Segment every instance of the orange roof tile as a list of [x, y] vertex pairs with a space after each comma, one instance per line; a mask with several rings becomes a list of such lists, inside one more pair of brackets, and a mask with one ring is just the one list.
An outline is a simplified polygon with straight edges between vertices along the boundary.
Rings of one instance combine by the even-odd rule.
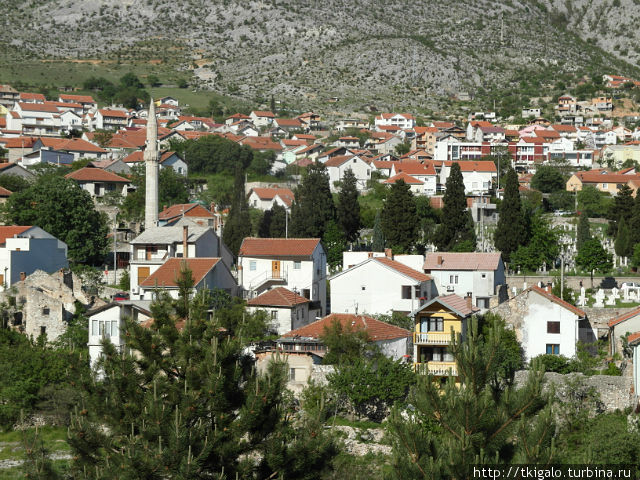
[[88, 141], [78, 138], [74, 138], [68, 139], [64, 138], [44, 137], [40, 137], [39, 139], [44, 146], [53, 148], [59, 150], [82, 152], [106, 153], [108, 151]]
[[635, 309], [620, 315], [612, 319], [608, 322], [608, 327], [612, 327], [626, 320], [634, 317], [638, 315], [640, 315], [640, 306]]
[[631, 334], [627, 337], [628, 344], [633, 346], [638, 343], [640, 343], [640, 332], [636, 332]]
[[424, 164], [419, 163], [415, 161], [404, 161], [400, 162], [394, 162], [396, 172], [403, 172], [409, 175], [436, 175], [435, 167], [432, 162], [428, 162]]
[[220, 258], [170, 258], [152, 274], [143, 281], [139, 286], [146, 287], [176, 287], [178, 286], [176, 282], [179, 277], [183, 261], [187, 266], [191, 270], [194, 283], [194, 285], [198, 285], [204, 278], [209, 271], [211, 271], [220, 260]]
[[561, 299], [558, 297], [537, 286], [532, 286], [527, 289], [533, 291], [543, 296], [549, 300], [555, 303], [576, 314], [581, 317], [586, 317], [586, 313], [582, 310]]
[[79, 103], [96, 103], [92, 96], [84, 95], [78, 95], [60, 94], [59, 97], [60, 98], [64, 100], [68, 100]]
[[159, 220], [167, 220], [181, 216], [205, 218], [206, 217], [214, 218], [214, 215], [206, 208], [196, 203], [191, 203], [189, 204], [176, 204], [164, 209], [159, 215]]
[[408, 330], [380, 321], [372, 317], [364, 315], [337, 313], [333, 313], [323, 318], [305, 326], [287, 333], [282, 336], [286, 338], [300, 337], [318, 339], [322, 337], [326, 328], [328, 328], [335, 322], [341, 323], [343, 327], [350, 327], [356, 330], [363, 330], [367, 332], [368, 336], [371, 341], [379, 341], [410, 337], [411, 333]]
[[239, 251], [239, 256], [257, 257], [286, 256], [291, 257], [295, 256], [306, 257], [310, 257], [315, 249], [320, 244], [320, 239], [316, 238], [291, 238], [287, 239], [279, 238], [264, 238], [246, 237], [243, 241]]
[[424, 184], [424, 182], [411, 176], [404, 172], [400, 172], [394, 176], [384, 181], [383, 183], [388, 184], [394, 184], [401, 180], [405, 183], [411, 185], [419, 185]]
[[14, 237], [15, 235], [19, 235], [33, 227], [31, 226], [0, 226], [0, 245], [4, 245], [6, 243], [6, 239]]
[[7, 197], [11, 195], [12, 195], [13, 192], [5, 188], [0, 186], [0, 197]]
[[266, 200], [272, 200], [276, 195], [283, 199], [288, 198], [292, 200], [294, 196], [293, 192], [287, 188], [270, 188], [267, 187], [263, 188], [253, 188], [251, 191], [255, 192], [257, 196], [261, 199]]
[[100, 109], [99, 112], [100, 112], [102, 116], [107, 117], [127, 118], [129, 116], [126, 112], [119, 110], [104, 109]]
[[59, 113], [59, 109], [54, 105], [47, 103], [25, 103], [19, 102], [18, 104], [21, 110], [26, 111], [44, 112], [51, 113]]
[[268, 111], [252, 111], [251, 113], [255, 115], [255, 116], [262, 117], [275, 118], [275, 116], [272, 112]]
[[98, 168], [89, 167], [85, 167], [65, 175], [65, 178], [69, 178], [77, 181], [100, 182], [129, 183], [131, 182], [129, 180], [109, 171]]
[[19, 98], [25, 100], [38, 100], [43, 102], [46, 101], [46, 98], [43, 94], [37, 93], [22, 92], [19, 94]]
[[292, 307], [296, 305], [311, 302], [306, 298], [301, 296], [283, 287], [276, 287], [248, 301], [246, 305], [253, 306], [277, 306]]
[[455, 294], [449, 294], [451, 295], [440, 296], [436, 297], [419, 308], [421, 309], [425, 307], [434, 303], [440, 303], [463, 315], [465, 317], [470, 315], [479, 310], [480, 309], [472, 305], [471, 304], [471, 309], [468, 304], [467, 299]]
[[382, 264], [402, 274], [410, 277], [420, 282], [425, 281], [431, 280], [430, 276], [423, 273], [405, 265], [401, 263], [386, 257], [373, 257], [372, 260]]

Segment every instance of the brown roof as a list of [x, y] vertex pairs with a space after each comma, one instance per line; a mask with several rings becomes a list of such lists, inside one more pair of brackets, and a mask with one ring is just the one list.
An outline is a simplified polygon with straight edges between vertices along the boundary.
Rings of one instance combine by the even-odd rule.
[[10, 137], [12, 138], [2, 139], [2, 141], [4, 144], [5, 148], [31, 148], [38, 138], [33, 137]]
[[44, 102], [47, 98], [42, 94], [38, 93], [34, 93], [22, 92], [19, 95], [20, 99], [29, 100], [39, 100]]
[[279, 126], [290, 127], [301, 127], [302, 123], [297, 119], [278, 118], [274, 120]]
[[208, 217], [213, 218], [214, 216], [211, 212], [204, 207], [196, 203], [192, 203], [188, 204], [179, 204], [170, 206], [159, 213], [159, 220], [167, 220], [181, 216], [192, 217]]
[[324, 162], [325, 167], [339, 167], [353, 158], [357, 158], [356, 156], [352, 155], [340, 155], [329, 158], [325, 163]]
[[528, 288], [529, 291], [533, 291], [543, 296], [549, 300], [555, 303], [576, 314], [581, 317], [586, 317], [586, 313], [582, 310], [561, 299], [558, 297], [537, 286], [533, 286]]
[[640, 314], [640, 307], [637, 308], [631, 311], [627, 312], [612, 319], [608, 322], [608, 327], [612, 327], [626, 320], [636, 316]]
[[77, 138], [68, 139], [64, 138], [46, 137], [40, 137], [39, 139], [44, 146], [53, 148], [57, 150], [84, 152], [107, 153], [107, 151], [96, 145], [83, 139]]
[[465, 317], [473, 314], [474, 312], [479, 311], [479, 308], [472, 305], [470, 309], [468, 304], [467, 299], [455, 294], [449, 294], [451, 295], [440, 296], [436, 297], [429, 302], [419, 308], [422, 309], [428, 305], [435, 303], [440, 303], [448, 307], [457, 312]]
[[19, 102], [20, 108], [25, 111], [45, 112], [54, 113], [59, 113], [58, 108], [54, 105], [50, 104], [38, 103], [25, 103]]
[[575, 176], [579, 178], [584, 183], [625, 183], [631, 180], [640, 180], [640, 175], [636, 174], [631, 174], [609, 173], [601, 171], [585, 171], [583, 172], [576, 172]]
[[636, 332], [631, 334], [627, 337], [628, 344], [633, 346], [634, 345], [640, 342], [640, 332]]
[[423, 268], [425, 271], [430, 270], [497, 270], [501, 257], [501, 252], [491, 253], [472, 252], [468, 253], [446, 252], [439, 252], [426, 254]]
[[401, 180], [405, 183], [411, 185], [417, 185], [424, 184], [424, 182], [401, 171], [400, 173], [384, 181], [383, 183], [388, 184], [394, 184]]
[[277, 195], [284, 200], [286, 197], [292, 199], [294, 198], [294, 194], [290, 189], [286, 188], [274, 188], [267, 187], [263, 188], [252, 188], [251, 191], [255, 192], [260, 199], [269, 200], [273, 199]]
[[139, 286], [148, 287], [178, 287], [176, 282], [179, 277], [182, 263], [186, 262], [187, 267], [191, 270], [194, 282], [194, 285], [198, 285], [203, 279], [209, 271], [211, 271], [220, 260], [220, 258], [170, 258], [157, 270], [143, 281]]
[[320, 238], [292, 238], [288, 239], [278, 238], [262, 238], [247, 237], [243, 241], [239, 251], [239, 256], [263, 256], [267, 257], [274, 256], [296, 256], [307, 257], [311, 256], [313, 252], [320, 242]]
[[268, 111], [251, 111], [253, 112], [250, 112], [259, 117], [264, 117], [275, 118], [275, 116], [272, 112]]
[[[135, 151], [124, 158], [123, 160], [125, 163], [129, 163], [144, 162], [144, 151]], [[161, 164], [177, 152], [171, 151], [161, 152], [159, 163], [160, 162]]]
[[87, 181], [91, 182], [93, 181], [106, 182], [129, 183], [129, 180], [109, 171], [98, 168], [85, 167], [65, 175], [65, 178], [69, 178], [78, 181]]
[[393, 162], [396, 172], [403, 172], [410, 175], [436, 175], [436, 172], [433, 163], [430, 162], [423, 164], [413, 161], [403, 161], [401, 162]]
[[6, 239], [9, 238], [14, 237], [14, 235], [18, 235], [33, 227], [31, 226], [0, 226], [0, 245], [4, 245], [6, 243]]
[[276, 287], [246, 302], [250, 306], [275, 306], [292, 307], [296, 305], [311, 302], [306, 298], [301, 296], [283, 287]]
[[386, 266], [400, 273], [410, 277], [418, 281], [426, 281], [431, 279], [431, 277], [425, 274], [403, 264], [399, 262], [390, 259], [386, 257], [375, 257], [371, 259]]
[[105, 117], [110, 117], [127, 118], [128, 116], [126, 112], [119, 110], [104, 109], [100, 109], [99, 112]]
[[12, 195], [13, 192], [5, 188], [0, 186], [0, 197], [7, 197], [11, 195]]
[[286, 338], [299, 337], [319, 339], [324, 333], [325, 327], [329, 328], [333, 322], [338, 322], [345, 327], [350, 326], [355, 330], [363, 330], [367, 332], [370, 340], [375, 341], [387, 340], [410, 337], [411, 333], [408, 330], [380, 321], [372, 317], [365, 315], [333, 313], [315, 322], [295, 330], [293, 330], [283, 335]]
[[79, 103], [96, 103], [92, 96], [84, 95], [78, 95], [60, 94], [59, 97], [60, 98], [64, 100], [68, 100], [73, 101]]

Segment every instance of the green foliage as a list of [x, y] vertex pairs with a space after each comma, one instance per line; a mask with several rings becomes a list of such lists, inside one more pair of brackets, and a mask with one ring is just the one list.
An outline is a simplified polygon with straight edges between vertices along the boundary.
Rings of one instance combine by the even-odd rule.
[[552, 372], [565, 374], [570, 372], [569, 361], [567, 357], [560, 355], [544, 354], [536, 357], [532, 360], [532, 364], [534, 361], [539, 362], [546, 372]]
[[43, 440], [40, 438], [37, 427], [35, 430], [24, 430], [22, 442], [26, 457], [23, 466], [25, 478], [41, 480], [55, 480], [61, 477], [54, 468], [47, 449], [46, 450]]
[[403, 328], [410, 331], [413, 331], [415, 326], [414, 320], [406, 314], [399, 312], [394, 311], [391, 315], [385, 314], [381, 314], [375, 315], [375, 318], [383, 322]]
[[233, 173], [238, 165], [245, 171], [249, 167], [254, 159], [254, 154], [250, 147], [240, 145], [228, 139], [215, 135], [207, 135], [194, 140], [186, 140], [178, 145], [179, 150], [189, 167], [189, 172], [193, 174], [203, 173], [206, 174], [224, 173], [229, 174]]
[[615, 240], [614, 248], [617, 255], [623, 257], [627, 257], [633, 255], [633, 245], [631, 242], [631, 234], [628, 227], [627, 220], [622, 216], [618, 224], [617, 233]]
[[336, 215], [329, 184], [329, 177], [325, 166], [316, 162], [308, 167], [302, 182], [295, 190], [295, 199], [291, 208], [290, 225], [291, 236], [302, 238], [322, 238], [330, 221], [335, 219]]
[[92, 90], [97, 92], [97, 96], [102, 102], [110, 104], [112, 103], [121, 104], [127, 108], [138, 109], [140, 101], [145, 103], [149, 101], [149, 93], [144, 89], [144, 85], [134, 73], [129, 72], [122, 76], [118, 84], [115, 84], [108, 80], [102, 77], [91, 77], [84, 82], [83, 87], [86, 90]]
[[575, 259], [576, 265], [590, 273], [592, 283], [594, 270], [604, 274], [609, 272], [613, 268], [612, 256], [602, 246], [602, 245], [598, 239], [592, 238], [583, 244]]
[[454, 162], [451, 168], [450, 174], [446, 182], [446, 189], [443, 199], [444, 205], [442, 211], [442, 222], [436, 231], [434, 239], [436, 247], [441, 251], [453, 251], [457, 244], [467, 242], [466, 245], [470, 242], [475, 246], [476, 240], [474, 227], [470, 212], [467, 210], [467, 206], [462, 174], [459, 165]]
[[416, 205], [414, 198], [409, 186], [401, 180], [391, 185], [381, 213], [381, 226], [386, 245], [392, 248], [398, 253], [407, 253], [411, 251], [417, 241], [418, 227], [418, 219]]
[[348, 242], [353, 242], [357, 240], [361, 224], [360, 217], [360, 206], [358, 202], [359, 194], [357, 188], [357, 180], [355, 175], [350, 168], [344, 173], [338, 197], [337, 210], [336, 212], [339, 225], [341, 227], [345, 237]]
[[395, 146], [395, 152], [398, 156], [402, 156], [405, 155], [411, 151], [411, 143], [407, 141], [399, 144]]
[[382, 224], [380, 212], [379, 210], [376, 214], [375, 221], [373, 229], [372, 244], [372, 250], [377, 252], [383, 251], [385, 244], [384, 236], [382, 228]]
[[576, 242], [576, 246], [578, 250], [589, 240], [591, 239], [590, 226], [588, 216], [583, 212], [579, 217], [577, 229]]
[[416, 205], [416, 211], [418, 218], [418, 229], [420, 241], [424, 244], [433, 243], [434, 235], [438, 224], [441, 223], [441, 210], [432, 208], [429, 197], [423, 195], [419, 195], [414, 197]]
[[615, 238], [618, 232], [618, 227], [621, 221], [625, 220], [628, 226], [633, 214], [634, 200], [631, 188], [624, 183], [619, 189], [617, 194], [610, 205], [607, 215], [609, 222], [607, 230], [607, 234]]
[[528, 239], [525, 219], [523, 217], [523, 211], [520, 199], [518, 178], [516, 172], [510, 168], [506, 175], [505, 180], [504, 198], [499, 208], [499, 220], [494, 235], [494, 240], [496, 249], [501, 252], [504, 261], [509, 262], [512, 254], [521, 246], [526, 244]]
[[590, 185], [586, 185], [582, 190], [577, 193], [578, 197], [578, 207], [580, 211], [585, 213], [589, 218], [600, 217], [605, 217], [610, 207], [611, 198]]
[[340, 395], [348, 398], [357, 413], [370, 419], [379, 421], [384, 417], [387, 408], [392, 406], [395, 402], [405, 400], [411, 386], [415, 385], [416, 377], [410, 366], [400, 360], [394, 361], [379, 353], [373, 359], [357, 358], [351, 363], [343, 363], [337, 367], [336, 371], [328, 376], [329, 385]]
[[287, 215], [286, 209], [282, 206], [274, 204], [270, 210], [265, 211], [260, 222], [258, 230], [258, 236], [262, 238], [284, 238], [286, 231], [286, 220], [285, 216]]
[[129, 270], [124, 270], [124, 271], [120, 277], [119, 284], [118, 282], [118, 287], [122, 290], [126, 292], [130, 290], [130, 279]]
[[499, 327], [489, 329], [487, 337], [479, 334], [477, 323], [473, 321], [464, 342], [454, 341], [452, 352], [457, 364], [459, 385], [450, 377], [445, 384], [430, 376], [419, 376], [417, 387], [411, 392], [408, 402], [414, 407], [410, 414], [403, 416], [397, 408], [388, 421], [392, 441], [393, 455], [389, 479], [429, 479], [470, 478], [469, 467], [490, 464], [510, 465], [522, 463], [545, 464], [552, 459], [552, 438], [555, 432], [550, 400], [542, 390], [543, 371], [532, 369], [525, 383], [518, 388], [505, 382], [494, 383], [492, 374], [500, 360], [496, 354], [502, 337]]
[[329, 326], [325, 326], [321, 339], [328, 351], [323, 360], [323, 364], [344, 364], [352, 363], [363, 356], [369, 349], [369, 338], [366, 330], [355, 329], [349, 324], [344, 325], [335, 319]]
[[640, 267], [640, 243], [636, 243], [633, 249], [633, 254], [631, 258], [631, 265], [637, 268]]
[[541, 215], [537, 215], [532, 219], [531, 236], [529, 243], [525, 246], [520, 246], [517, 251], [512, 254], [511, 261], [512, 265], [526, 271], [534, 271], [541, 267], [545, 263], [549, 267], [553, 264], [559, 253], [558, 234]]
[[491, 364], [491, 369], [489, 374], [494, 385], [499, 385], [504, 382], [508, 384], [512, 384], [515, 376], [515, 372], [524, 368], [524, 352], [516, 337], [516, 331], [512, 328], [507, 328], [505, 321], [499, 315], [491, 313], [487, 313], [480, 318], [479, 323], [483, 337], [488, 339], [494, 330], [500, 336], [497, 349], [494, 353], [496, 361]]
[[235, 175], [234, 198], [223, 231], [223, 238], [224, 242], [235, 256], [237, 254], [244, 238], [250, 236], [251, 232], [251, 224], [249, 216], [249, 210], [245, 194], [244, 183], [244, 176], [239, 167]]
[[7, 189], [12, 192], [15, 193], [21, 192], [29, 188], [30, 182], [24, 178], [17, 175], [12, 175], [7, 174], [3, 175], [0, 175], [0, 186]]
[[347, 250], [347, 241], [343, 232], [338, 226], [334, 220], [328, 222], [322, 241], [324, 247], [327, 253], [327, 263], [332, 271], [336, 271], [342, 264], [342, 255], [345, 250]]
[[106, 215], [96, 211], [89, 193], [72, 180], [50, 175], [42, 175], [28, 188], [9, 197], [5, 205], [4, 216], [8, 223], [19, 225], [36, 225], [67, 244], [68, 248], [68, 256], [73, 262], [95, 264], [101, 263], [107, 251], [108, 245], [107, 235], [108, 231]]
[[294, 423], [289, 413], [291, 398], [285, 391], [286, 370], [282, 362], [271, 362], [261, 374], [257, 374], [249, 358], [242, 353], [247, 336], [258, 325], [248, 325], [242, 302], [217, 311], [208, 319], [210, 293], [200, 292], [192, 298], [188, 298], [193, 279], [186, 270], [182, 272], [179, 298], [174, 300], [161, 293], [151, 307], [154, 323], [148, 329], [131, 320], [126, 320], [125, 335], [127, 347], [121, 354], [108, 340], [103, 345], [103, 355], [97, 365], [103, 377], [82, 383], [82, 400], [72, 419], [68, 440], [73, 452], [72, 476], [82, 477], [84, 471], [91, 471], [93, 478], [119, 478], [124, 471], [132, 478], [274, 478], [283, 471], [290, 478], [317, 478], [330, 467], [336, 448], [316, 418], [306, 418]]
[[531, 180], [531, 187], [544, 193], [550, 193], [565, 189], [566, 183], [560, 171], [555, 167], [547, 165], [543, 165], [538, 167], [535, 174]]
[[573, 211], [575, 204], [575, 197], [573, 193], [565, 190], [557, 190], [549, 195], [548, 201], [549, 209], [553, 211]]

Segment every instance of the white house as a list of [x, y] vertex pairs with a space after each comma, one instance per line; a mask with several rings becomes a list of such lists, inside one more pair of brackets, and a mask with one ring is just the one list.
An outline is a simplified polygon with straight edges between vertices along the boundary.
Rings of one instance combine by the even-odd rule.
[[366, 189], [368, 180], [371, 178], [371, 173], [372, 167], [358, 155], [342, 155], [329, 158], [324, 164], [327, 169], [329, 177], [329, 184], [332, 192], [339, 191], [335, 183], [342, 181], [344, 175], [347, 170], [351, 170], [355, 175], [357, 181], [356, 186], [359, 191]]
[[197, 291], [206, 289], [211, 290], [217, 289], [222, 290], [235, 297], [237, 286], [236, 282], [228, 268], [220, 258], [174, 258], [169, 259], [144, 280], [139, 283], [140, 299], [145, 300], [154, 300], [156, 290], [160, 289], [168, 293], [171, 298], [179, 299], [179, 288], [178, 281], [183, 268], [190, 269], [194, 283], [193, 289]]
[[[456, 162], [460, 167], [466, 194], [484, 194], [488, 193], [497, 177], [497, 169], [494, 161], [478, 161], [466, 160]], [[440, 175], [439, 182], [441, 185], [445, 185], [450, 173], [453, 162], [442, 162], [442, 167], [439, 174]]]
[[74, 130], [81, 131], [83, 127], [82, 122], [82, 115], [74, 112], [74, 111], [69, 110], [60, 114], [60, 125], [61, 129], [67, 132]]
[[252, 123], [258, 128], [263, 127], [269, 127], [272, 123], [275, 118], [275, 116], [272, 112], [268, 111], [251, 111], [249, 117]]
[[109, 193], [114, 192], [124, 197], [127, 195], [127, 189], [130, 184], [129, 180], [109, 171], [93, 167], [84, 167], [68, 174], [64, 177], [76, 181], [82, 189], [87, 191], [94, 198], [100, 198]]
[[41, 270], [50, 273], [68, 267], [67, 254], [67, 245], [42, 229], [36, 226], [0, 226], [0, 289], [4, 290], [37, 270]]
[[411, 312], [434, 296], [433, 285], [429, 276], [423, 273], [385, 256], [386, 257], [372, 257], [330, 277], [331, 311], [345, 313], [388, 314], [394, 312]]
[[408, 354], [409, 344], [411, 333], [407, 330], [381, 321], [367, 315], [357, 314], [333, 313], [319, 320], [285, 334], [278, 341], [278, 345], [284, 352], [308, 350], [326, 352], [326, 347], [320, 342], [326, 328], [331, 328], [336, 321], [344, 330], [365, 331], [370, 341], [378, 346], [383, 354], [395, 360], [401, 359]]
[[18, 131], [25, 135], [55, 135], [59, 134], [61, 126], [59, 109], [55, 105], [48, 103], [36, 103], [16, 102], [12, 110], [7, 116], [6, 128], [9, 130]]
[[390, 176], [393, 177], [399, 174], [406, 174], [422, 182], [423, 182], [422, 193], [428, 195], [434, 195], [437, 193], [438, 177], [433, 162], [429, 162], [422, 164], [417, 162], [406, 161], [402, 162], [390, 162], [391, 164]]
[[456, 294], [464, 298], [471, 291], [473, 304], [482, 309], [489, 308], [489, 299], [497, 294], [498, 287], [506, 284], [505, 269], [500, 252], [488, 253], [472, 252], [468, 253], [448, 252], [426, 253], [423, 269], [425, 273], [431, 276], [439, 295]]
[[150, 306], [151, 301], [124, 301], [111, 303], [95, 309], [87, 313], [89, 321], [89, 335], [88, 342], [90, 362], [91, 367], [94, 368], [103, 351], [102, 341], [107, 338], [121, 352], [125, 345], [123, 328], [124, 329], [124, 319], [129, 318], [138, 323], [141, 323], [151, 318]]
[[98, 109], [93, 118], [94, 129], [107, 129], [118, 130], [126, 126], [127, 124], [128, 115], [126, 111], [114, 109]]
[[266, 311], [271, 320], [271, 327], [278, 335], [282, 335], [290, 331], [301, 327], [308, 324], [311, 319], [315, 319], [315, 311], [310, 313], [309, 308], [310, 300], [299, 295], [283, 287], [275, 287], [247, 301], [247, 305], [248, 311], [253, 312], [260, 310]]
[[416, 122], [414, 117], [410, 114], [388, 113], [383, 113], [377, 116], [376, 115], [374, 122], [376, 127], [385, 126], [389, 126], [398, 127], [401, 129], [409, 129], [414, 127]]
[[[131, 297], [140, 298], [142, 292], [138, 286], [170, 258], [203, 258], [221, 257], [222, 241], [214, 232], [212, 228], [193, 225], [185, 226], [165, 226], [148, 229], [131, 241], [130, 278], [130, 289]], [[183, 255], [186, 250], [187, 255]]]
[[250, 190], [248, 197], [248, 202], [249, 206], [263, 211], [270, 210], [275, 205], [283, 206], [288, 211], [290, 208], [294, 199], [294, 194], [289, 188], [255, 187]]
[[610, 353], [612, 355], [622, 352], [622, 338], [628, 334], [640, 331], [640, 307], [613, 318], [608, 323], [609, 331]]
[[[173, 168], [175, 172], [186, 177], [188, 173], [188, 165], [175, 151], [164, 151], [160, 153], [159, 166], [161, 168]], [[144, 162], [142, 149], [130, 154], [123, 158], [123, 162], [124, 162], [130, 165], [141, 164]]]
[[576, 355], [576, 342], [590, 343], [596, 341], [596, 333], [590, 324], [584, 311], [564, 301], [552, 294], [550, 285], [546, 290], [536, 286], [532, 286], [505, 302], [489, 310], [493, 313], [499, 314], [506, 322], [514, 328], [518, 340], [521, 344], [527, 361], [539, 355], [547, 354], [560, 355], [570, 358]]
[[244, 239], [238, 254], [238, 283], [246, 292], [246, 297], [251, 298], [275, 286], [282, 286], [299, 294], [313, 302], [309, 305], [310, 310], [320, 309], [320, 316], [326, 312], [326, 275], [327, 267], [325, 250], [318, 238], [255, 238], [249, 237]]

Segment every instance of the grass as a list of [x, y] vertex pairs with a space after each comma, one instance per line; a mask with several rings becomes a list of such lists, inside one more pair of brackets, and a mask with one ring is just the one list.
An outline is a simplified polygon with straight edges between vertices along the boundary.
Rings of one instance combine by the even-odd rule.
[[[24, 451], [22, 443], [23, 439], [23, 431], [13, 431], [0, 433], [0, 460], [17, 459], [24, 459]], [[46, 449], [50, 452], [69, 452], [70, 448], [66, 441], [67, 435], [67, 430], [63, 427], [48, 427], [38, 428], [38, 435], [43, 441]], [[35, 429], [28, 429], [31, 431]]]
[[378, 429], [383, 428], [382, 424], [371, 421], [366, 421], [350, 420], [346, 418], [338, 416], [336, 416], [326, 422], [327, 424], [339, 426], [347, 426], [360, 429]]

